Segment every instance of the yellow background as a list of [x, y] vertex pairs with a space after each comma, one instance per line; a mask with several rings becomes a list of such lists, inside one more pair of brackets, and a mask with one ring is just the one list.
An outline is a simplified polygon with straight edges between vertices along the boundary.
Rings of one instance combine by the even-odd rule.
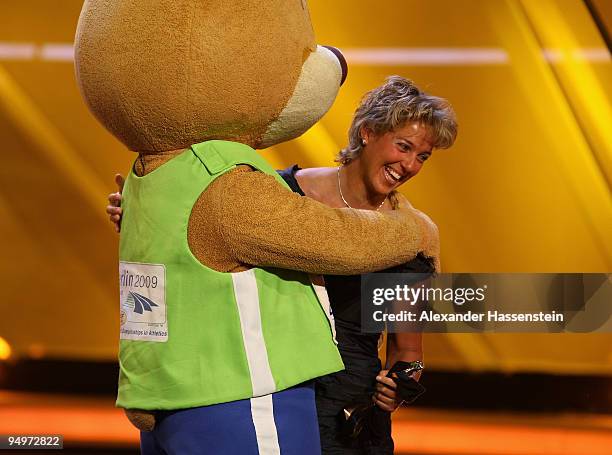
[[[443, 269], [447, 272], [610, 272], [612, 268], [612, 117], [610, 103], [612, 92], [612, 65], [604, 43], [581, 0], [458, 0], [424, 1], [310, 0], [311, 17], [319, 43], [340, 47], [349, 57], [349, 76], [329, 114], [303, 137], [262, 152], [276, 167], [331, 165], [336, 151], [344, 145], [352, 114], [362, 94], [381, 83], [387, 75], [398, 74], [415, 80], [422, 88], [451, 101], [459, 116], [460, 132], [456, 145], [450, 150], [436, 151], [419, 176], [402, 188], [413, 204], [429, 214], [441, 228]], [[134, 156], [97, 123], [85, 106], [76, 87], [72, 61], [45, 59], [46, 44], [71, 45], [81, 5], [81, 1], [5, 0], [0, 3], [0, 45], [34, 45], [32, 57], [0, 57], [0, 139], [3, 161], [0, 171], [0, 337], [8, 341], [14, 357], [27, 356], [109, 360], [115, 358], [118, 339], [117, 238], [104, 213], [107, 193], [114, 191], [113, 173], [126, 173]], [[612, 335], [490, 335], [426, 335], [425, 356], [429, 368], [593, 374], [612, 374]], [[350, 59], [364, 49], [376, 53], [407, 48], [425, 50], [449, 48], [455, 52], [490, 49], [506, 57], [500, 61], [454, 64], [411, 61], [375, 63]], [[612, 3], [602, 0], [594, 2], [604, 17], [612, 18]], [[544, 59], [544, 50], [554, 57]]]

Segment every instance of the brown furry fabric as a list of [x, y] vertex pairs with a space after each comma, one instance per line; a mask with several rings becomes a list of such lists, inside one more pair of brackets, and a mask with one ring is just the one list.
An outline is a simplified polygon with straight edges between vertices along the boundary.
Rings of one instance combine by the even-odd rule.
[[403, 208], [384, 214], [372, 211], [345, 209], [333, 209], [309, 198], [302, 197], [281, 186], [273, 177], [243, 166], [220, 177], [207, 188], [195, 205], [189, 224], [189, 244], [195, 256], [204, 264], [216, 270], [230, 272], [241, 270], [249, 266], [267, 266], [298, 270], [318, 274], [357, 274], [379, 270], [409, 261], [421, 250], [428, 256], [438, 257], [439, 253], [437, 228], [424, 214], [412, 208]]
[[304, 61], [316, 47], [308, 10], [300, 0], [233, 1], [221, 0], [87, 0], [84, 4], [77, 31], [75, 60], [78, 81], [85, 100], [98, 119], [131, 150], [153, 152], [175, 149], [210, 139], [227, 139], [255, 146], [271, 122], [276, 119], [294, 92]]
[[[394, 213], [346, 209], [332, 209], [312, 199], [302, 197], [284, 188], [271, 176], [253, 171], [249, 166], [240, 166], [235, 170], [219, 177], [200, 197], [194, 206], [189, 223], [188, 234], [189, 245], [196, 258], [206, 266], [222, 272], [237, 272], [255, 266], [270, 266], [297, 270], [318, 274], [359, 274], [383, 269], [411, 260], [419, 251], [435, 258], [436, 267], [439, 271], [439, 243], [437, 227], [427, 216], [414, 209], [403, 195], [394, 192], [392, 203], [395, 209]], [[146, 175], [178, 154], [180, 150], [158, 155], [140, 155], [135, 164], [136, 175]]]
[[155, 425], [155, 414], [149, 411], [130, 409], [132, 410], [125, 409], [124, 411], [128, 419], [135, 427], [141, 431], [149, 432], [153, 430]]

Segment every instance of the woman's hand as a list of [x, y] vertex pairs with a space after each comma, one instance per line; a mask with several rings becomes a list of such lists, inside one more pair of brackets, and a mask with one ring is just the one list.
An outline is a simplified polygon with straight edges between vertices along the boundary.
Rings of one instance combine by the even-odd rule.
[[125, 181], [122, 175], [116, 173], [115, 178], [115, 182], [118, 188], [118, 192], [113, 193], [109, 194], [108, 198], [109, 204], [106, 208], [106, 213], [109, 214], [109, 218], [112, 223], [114, 223], [116, 232], [120, 233], [122, 212], [121, 205], [121, 193], [123, 190], [124, 183]]
[[382, 370], [376, 378], [377, 383], [376, 386], [376, 391], [373, 397], [374, 403], [381, 409], [385, 411], [392, 412], [396, 410], [400, 406], [401, 402], [397, 401], [396, 390], [397, 386], [393, 379], [386, 377], [388, 370]]

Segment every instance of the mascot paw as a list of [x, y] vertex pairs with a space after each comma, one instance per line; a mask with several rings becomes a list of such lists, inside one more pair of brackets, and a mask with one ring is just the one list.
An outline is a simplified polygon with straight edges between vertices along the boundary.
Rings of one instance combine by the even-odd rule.
[[138, 429], [141, 431], [148, 432], [152, 431], [155, 425], [155, 416], [153, 412], [149, 411], [131, 409], [131, 410], [126, 409], [125, 413], [130, 422]]

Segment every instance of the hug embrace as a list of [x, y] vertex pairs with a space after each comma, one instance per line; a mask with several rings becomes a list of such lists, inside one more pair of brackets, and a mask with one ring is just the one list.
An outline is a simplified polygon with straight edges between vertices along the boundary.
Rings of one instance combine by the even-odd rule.
[[[402, 379], [418, 380], [422, 354], [419, 334], [389, 335], [386, 367], [378, 359], [378, 334], [363, 334], [360, 327], [359, 274], [388, 269], [434, 273], [439, 267], [438, 230], [429, 218], [413, 207], [396, 189], [418, 173], [435, 150], [452, 146], [457, 132], [456, 117], [446, 100], [424, 93], [409, 80], [394, 75], [364, 97], [351, 122], [348, 145], [337, 155], [338, 167], [301, 169], [298, 164], [278, 173], [255, 151], [300, 136], [329, 109], [348, 71], [340, 51], [315, 44], [306, 2], [269, 1], [264, 4], [246, 0], [231, 3], [212, 0], [189, 7], [165, 1], [162, 6], [136, 1], [121, 4], [85, 1], [77, 35], [76, 66], [82, 94], [96, 117], [138, 157], [119, 192], [110, 196], [109, 215], [121, 230], [119, 253], [121, 273], [143, 276], [144, 287], [123, 279], [120, 289], [120, 373], [117, 403], [140, 430], [143, 454], [232, 454], [393, 453], [389, 414], [403, 401], [396, 384]], [[347, 432], [344, 420], [356, 406], [370, 403], [366, 418]], [[410, 366], [388, 376], [388, 369], [400, 361]]]

